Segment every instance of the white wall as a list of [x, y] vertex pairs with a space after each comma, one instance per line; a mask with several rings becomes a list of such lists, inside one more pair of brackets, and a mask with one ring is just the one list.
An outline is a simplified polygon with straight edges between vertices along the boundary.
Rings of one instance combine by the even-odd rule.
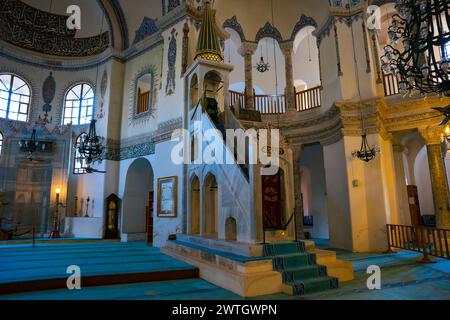
[[327, 202], [329, 217], [329, 229], [330, 243], [331, 247], [353, 250], [352, 237], [352, 226], [350, 212], [349, 195], [346, 159], [344, 145], [344, 141], [340, 140], [339, 142], [329, 145], [323, 147], [326, 180]]
[[328, 212], [326, 191], [325, 172], [323, 148], [320, 144], [315, 145], [305, 146], [303, 151], [300, 163], [303, 172], [303, 168], [307, 170], [310, 177], [311, 189], [309, 190], [301, 190], [304, 195], [304, 200], [308, 202], [308, 215], [312, 215], [314, 218], [314, 226], [311, 235], [314, 238], [329, 239]]

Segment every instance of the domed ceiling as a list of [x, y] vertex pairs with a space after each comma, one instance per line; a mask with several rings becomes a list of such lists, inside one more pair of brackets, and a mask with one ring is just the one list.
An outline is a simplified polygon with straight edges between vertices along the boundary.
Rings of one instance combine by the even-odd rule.
[[[141, 40], [143, 24], [148, 29], [149, 21], [153, 26], [162, 14], [162, 0], [156, 0], [18, 0], [0, 0], [0, 36], [2, 40], [23, 48], [55, 56], [80, 57], [98, 54], [111, 47], [122, 50], [128, 48], [136, 39]], [[81, 12], [81, 30], [67, 30], [66, 23], [68, 14], [66, 9], [72, 5], [77, 5]]]

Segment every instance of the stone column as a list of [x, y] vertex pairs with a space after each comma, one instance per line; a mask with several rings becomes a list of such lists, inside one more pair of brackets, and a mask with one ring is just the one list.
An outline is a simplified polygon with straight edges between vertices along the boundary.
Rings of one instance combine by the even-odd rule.
[[253, 85], [253, 70], [252, 59], [253, 55], [257, 48], [257, 44], [247, 42], [243, 42], [239, 50], [239, 54], [244, 57], [245, 73], [245, 108], [253, 110], [255, 109], [254, 103], [253, 90], [254, 86]]
[[435, 208], [436, 220], [438, 228], [450, 229], [450, 210], [448, 184], [444, 163], [444, 157], [442, 153], [441, 139], [442, 127], [429, 126], [424, 128], [419, 128], [420, 135], [422, 136], [425, 141], [427, 148], [429, 166], [431, 179], [433, 198]]
[[293, 43], [294, 42], [291, 41], [280, 44], [281, 49], [285, 58], [285, 63], [286, 85], [286, 91], [285, 89], [286, 98], [287, 110], [292, 111], [296, 111], [295, 98], [294, 80], [293, 69]]
[[303, 209], [301, 195], [301, 180], [300, 161], [303, 148], [301, 145], [295, 145], [292, 147], [293, 155], [293, 159], [294, 181], [295, 210], [297, 237], [298, 240], [304, 239], [303, 212]]
[[399, 143], [394, 142], [392, 147], [393, 149], [394, 166], [395, 180], [395, 197], [397, 213], [397, 217], [391, 218], [391, 223], [395, 224], [406, 225], [411, 225], [411, 220], [409, 208], [408, 196], [407, 189], [405, 172], [403, 160], [403, 155], [405, 151], [405, 147]]

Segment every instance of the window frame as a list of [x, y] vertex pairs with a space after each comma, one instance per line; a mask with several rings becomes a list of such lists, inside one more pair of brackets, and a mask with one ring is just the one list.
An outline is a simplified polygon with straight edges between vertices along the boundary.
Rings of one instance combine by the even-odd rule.
[[[74, 147], [73, 166], [73, 173], [74, 175], [78, 175], [87, 174], [86, 168], [87, 168], [86, 160], [82, 157], [78, 150], [78, 145], [81, 140], [81, 137], [89, 135], [85, 132], [81, 132], [77, 137], [75, 141]], [[81, 162], [80, 166], [78, 168], [77, 163], [80, 163]], [[79, 161], [79, 160], [83, 159], [83, 161]]]
[[0, 133], [0, 157], [2, 156], [3, 148], [4, 136], [1, 130]]
[[[29, 122], [30, 110], [31, 103], [32, 97], [32, 89], [30, 83], [22, 77], [18, 75], [13, 73], [4, 72], [0, 73], [0, 77], [5, 75], [11, 77], [8, 90], [9, 91], [1, 90], [8, 93], [8, 98], [5, 112], [6, 112], [5, 117], [0, 117], [1, 119], [5, 119], [20, 122], [25, 123]], [[12, 91], [15, 78], [21, 80], [27, 88], [29, 92], [29, 96], [22, 94], [15, 93]], [[17, 119], [10, 118], [10, 111], [12, 99], [13, 95], [19, 95], [19, 101], [13, 101], [18, 103], [19, 105], [17, 113]], [[20, 110], [22, 105], [26, 105], [26, 113], [20, 112]], [[21, 103], [22, 97], [28, 97], [28, 103]], [[19, 120], [19, 115], [26, 115], [26, 120]], [[22, 85], [19, 89], [23, 87]]]
[[[66, 91], [64, 96], [62, 116], [62, 125], [67, 125], [72, 124], [72, 126], [81, 126], [89, 124], [94, 117], [95, 111], [96, 99], [95, 86], [88, 82], [84, 81], [85, 82], [78, 82], [70, 86]], [[92, 100], [92, 104], [88, 104], [85, 106], [83, 106], [83, 102], [92, 98], [83, 99], [83, 90], [85, 86], [88, 86], [92, 92], [93, 95]], [[81, 91], [80, 97], [76, 100], [72, 99], [68, 100], [68, 96], [72, 90], [79, 86], [82, 86]], [[66, 111], [68, 108], [73, 109], [78, 108], [79, 110], [77, 118], [77, 122], [75, 125], [73, 122], [74, 117], [72, 112], [70, 117], [66, 117]], [[89, 120], [84, 123], [80, 123], [82, 118], [83, 110], [85, 110], [86, 115], [86, 119], [88, 118], [87, 111], [91, 106], [92, 110], [92, 113]], [[70, 107], [67, 107], [67, 103], [68, 101], [73, 103]], [[66, 119], [70, 119], [70, 122], [66, 122]], [[73, 106], [77, 103], [77, 107]], [[90, 91], [88, 90], [86, 93]]]

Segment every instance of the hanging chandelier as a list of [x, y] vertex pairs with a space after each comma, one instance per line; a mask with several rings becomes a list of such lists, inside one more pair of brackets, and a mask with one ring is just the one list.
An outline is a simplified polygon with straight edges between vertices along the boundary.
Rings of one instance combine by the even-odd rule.
[[256, 68], [260, 73], [264, 73], [270, 70], [270, 65], [267, 61], [266, 63], [263, 56], [261, 56], [260, 61], [256, 64]]
[[399, 80], [399, 89], [402, 94], [406, 94], [416, 90], [422, 94], [436, 94], [450, 96], [450, 81], [449, 77], [450, 59], [450, 2], [446, 0], [397, 0], [396, 8], [398, 13], [393, 16], [392, 23], [388, 30], [390, 44], [384, 48], [385, 54], [382, 58], [382, 68], [384, 72], [392, 74]]
[[369, 162], [375, 159], [376, 155], [379, 151], [379, 148], [375, 146], [370, 147], [367, 138], [367, 134], [363, 132], [362, 138], [362, 142], [360, 150], [352, 152], [352, 156], [361, 160], [368, 163]]
[[37, 140], [37, 133], [36, 129], [33, 129], [31, 137], [29, 140], [23, 140], [19, 141], [19, 146], [22, 151], [27, 152], [28, 152], [28, 160], [33, 161], [33, 154], [36, 152], [44, 152], [46, 148], [46, 144], [41, 142]]
[[80, 143], [77, 146], [78, 151], [83, 159], [86, 161], [87, 168], [85, 168], [87, 173], [92, 173], [97, 172], [104, 173], [104, 172], [93, 169], [92, 166], [95, 162], [101, 163], [103, 160], [105, 146], [104, 148], [103, 144], [104, 138], [97, 136], [96, 129], [96, 121], [98, 120], [93, 119], [90, 124], [89, 133], [83, 136]]
[[255, 68], [256, 68], [258, 72], [263, 73], [264, 73], [270, 70], [271, 67], [269, 63], [264, 60], [262, 45], [261, 46], [261, 56], [260, 61], [256, 64]]

